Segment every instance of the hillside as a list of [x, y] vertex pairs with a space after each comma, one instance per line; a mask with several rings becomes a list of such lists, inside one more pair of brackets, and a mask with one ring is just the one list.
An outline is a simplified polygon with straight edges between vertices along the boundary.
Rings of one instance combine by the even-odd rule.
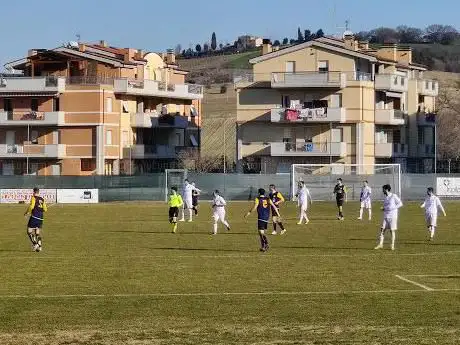
[[261, 51], [254, 51], [238, 54], [228, 55], [208, 56], [196, 58], [184, 59], [179, 59], [177, 62], [180, 67], [190, 71], [187, 77], [187, 81], [191, 81], [205, 85], [209, 85], [219, 83], [231, 83], [235, 74], [243, 73], [247, 70], [252, 68], [249, 62], [249, 60], [260, 55]]

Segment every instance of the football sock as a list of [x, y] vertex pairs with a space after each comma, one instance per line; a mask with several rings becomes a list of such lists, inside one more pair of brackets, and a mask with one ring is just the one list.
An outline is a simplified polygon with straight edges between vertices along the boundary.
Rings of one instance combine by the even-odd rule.
[[278, 222], [279, 227], [280, 225], [281, 230], [285, 230], [284, 226], [282, 222]]
[[225, 220], [223, 221], [224, 227], [225, 225], [228, 230], [230, 227], [229, 223]]
[[213, 224], [213, 233], [216, 234], [217, 234], [217, 230], [218, 226], [217, 222]]
[[385, 231], [381, 230], [379, 240], [379, 246], [383, 246], [384, 238], [384, 232]]
[[277, 223], [275, 222], [273, 222], [273, 229], [276, 233], [277, 229]]
[[430, 227], [430, 237], [433, 238], [434, 238], [435, 231], [435, 227]]
[[394, 247], [395, 243], [396, 236], [396, 232], [395, 231], [391, 231], [391, 244], [392, 248]]
[[177, 223], [173, 222], [172, 224], [171, 222], [172, 227], [172, 231], [175, 233], [177, 229]]
[[36, 243], [35, 235], [33, 233], [29, 233], [28, 231], [28, 236], [32, 244], [35, 245]]
[[264, 235], [260, 234], [259, 234], [261, 246], [262, 250], [265, 246]]
[[189, 211], [189, 219], [191, 222], [193, 215], [193, 210], [191, 209], [187, 210]]
[[360, 208], [359, 217], [360, 218], [362, 218], [363, 214], [363, 208]]
[[372, 211], [369, 207], [368, 211], [368, 215], [370, 221], [372, 218]]
[[40, 235], [36, 235], [36, 242], [41, 248], [42, 244], [42, 239]]

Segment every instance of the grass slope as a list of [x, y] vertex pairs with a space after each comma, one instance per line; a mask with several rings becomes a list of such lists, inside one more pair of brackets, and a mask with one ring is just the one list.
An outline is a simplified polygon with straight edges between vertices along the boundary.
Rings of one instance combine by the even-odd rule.
[[[44, 235], [44, 251], [36, 254], [30, 251], [21, 217], [23, 206], [1, 206], [0, 213], [3, 225], [0, 229], [0, 344], [275, 344], [458, 344], [460, 340], [460, 278], [459, 274], [460, 240], [460, 204], [450, 202], [446, 206], [448, 217], [440, 219], [440, 228], [435, 243], [427, 243], [423, 215], [417, 204], [408, 204], [402, 209], [396, 251], [373, 251], [381, 214], [375, 210], [375, 221], [355, 221], [358, 204], [348, 203], [345, 208], [347, 219], [343, 222], [336, 221], [334, 204], [316, 202], [311, 209], [311, 223], [307, 226], [295, 226], [295, 205], [290, 204], [282, 209], [288, 229], [286, 236], [270, 236], [271, 252], [259, 253], [254, 217], [245, 220], [241, 217], [251, 205], [233, 202], [227, 210], [232, 232], [210, 236], [210, 211], [206, 204], [194, 223], [180, 223], [178, 235], [170, 234], [165, 205], [153, 203], [53, 206], [48, 213]], [[434, 289], [430, 291], [398, 279], [394, 275], [402, 275]], [[442, 277], [414, 277], [410, 275], [447, 275]]]

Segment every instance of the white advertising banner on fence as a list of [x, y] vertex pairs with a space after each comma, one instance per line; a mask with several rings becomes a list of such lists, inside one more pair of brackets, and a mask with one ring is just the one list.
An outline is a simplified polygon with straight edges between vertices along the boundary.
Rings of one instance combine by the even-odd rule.
[[[33, 193], [32, 189], [0, 189], [0, 203], [28, 203], [32, 197]], [[56, 203], [56, 189], [40, 189], [40, 195], [44, 198], [47, 203]]]
[[98, 193], [98, 189], [57, 189], [57, 203], [99, 203]]
[[460, 197], [460, 178], [442, 177], [437, 177], [436, 190], [436, 194], [440, 196]]

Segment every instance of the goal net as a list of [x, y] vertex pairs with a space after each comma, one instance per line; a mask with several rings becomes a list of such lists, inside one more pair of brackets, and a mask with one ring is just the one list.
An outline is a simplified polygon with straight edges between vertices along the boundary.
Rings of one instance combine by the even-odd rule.
[[182, 190], [184, 183], [184, 181], [187, 177], [187, 170], [185, 169], [166, 169], [165, 172], [165, 201], [167, 201], [169, 193], [170, 188], [174, 186], [178, 187], [178, 193], [182, 194]]
[[346, 187], [348, 200], [359, 200], [363, 181], [367, 180], [374, 193], [374, 197], [379, 199], [382, 194], [381, 191], [382, 185], [389, 184], [394, 192], [401, 196], [401, 170], [399, 164], [375, 164], [371, 165], [349, 164], [293, 164], [291, 167], [291, 197], [293, 198], [297, 191], [299, 181], [304, 181], [314, 200], [331, 200], [333, 197], [332, 192], [338, 178], [342, 178], [344, 186]]

